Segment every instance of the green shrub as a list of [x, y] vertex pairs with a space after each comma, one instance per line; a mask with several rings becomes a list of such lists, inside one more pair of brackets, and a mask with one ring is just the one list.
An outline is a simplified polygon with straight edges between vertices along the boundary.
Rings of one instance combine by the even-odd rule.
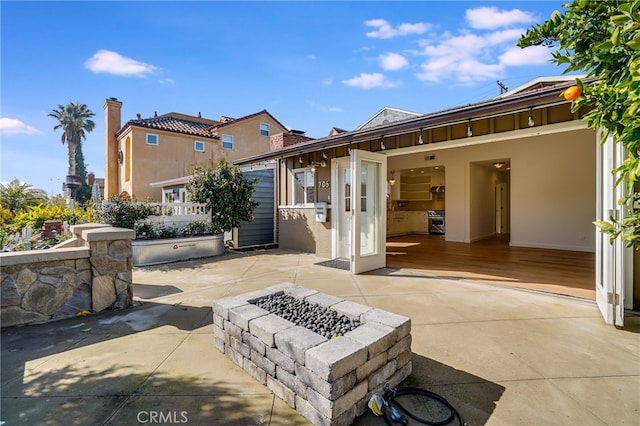
[[210, 224], [206, 222], [202, 221], [194, 221], [186, 225], [183, 229], [183, 234], [186, 236], [192, 236], [211, 235], [214, 233], [212, 228]]
[[177, 228], [171, 226], [163, 225], [159, 225], [157, 228], [157, 232], [158, 238], [164, 239], [167, 238], [173, 238], [177, 237], [178, 233], [178, 232]]
[[192, 176], [186, 187], [193, 202], [205, 203], [207, 211], [211, 214], [211, 225], [216, 233], [227, 231], [239, 226], [241, 221], [253, 221], [253, 211], [258, 206], [258, 202], [252, 199], [252, 196], [257, 179], [250, 180], [245, 178], [239, 168], [222, 159], [218, 162], [216, 170], [209, 167], [196, 167]]
[[154, 225], [147, 223], [140, 223], [135, 225], [136, 239], [157, 239], [158, 237], [157, 233], [155, 229]]
[[131, 198], [116, 195], [109, 198], [109, 200], [102, 202], [95, 212], [96, 220], [102, 223], [111, 225], [115, 227], [134, 229], [137, 222], [157, 213], [157, 208], [149, 205], [131, 200]]

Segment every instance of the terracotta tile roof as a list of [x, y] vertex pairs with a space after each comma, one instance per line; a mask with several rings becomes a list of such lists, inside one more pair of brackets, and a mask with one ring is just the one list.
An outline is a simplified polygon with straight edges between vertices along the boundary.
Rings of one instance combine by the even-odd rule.
[[219, 138], [214, 125], [207, 123], [171, 116], [173, 115], [163, 115], [161, 116], [143, 119], [130, 120], [125, 125], [118, 133], [118, 135], [122, 133], [127, 128], [131, 126], [141, 127], [151, 129], [173, 132], [208, 138]]
[[128, 127], [133, 126], [185, 134], [202, 137], [219, 139], [218, 129], [231, 125], [250, 118], [265, 114], [272, 118], [275, 122], [285, 129], [287, 128], [283, 125], [265, 109], [256, 113], [235, 119], [229, 117], [223, 116], [219, 122], [212, 120], [197, 121], [197, 119], [191, 120], [184, 117], [190, 117], [175, 113], [170, 113], [150, 118], [130, 120], [117, 132], [116, 136], [122, 134]]
[[264, 110], [242, 117], [235, 119], [228, 117], [222, 117], [222, 123], [214, 127], [217, 129], [237, 123], [240, 121], [255, 117], [264, 114], [268, 115], [270, 118], [284, 129], [288, 128], [285, 126], [272, 115], [265, 109]]

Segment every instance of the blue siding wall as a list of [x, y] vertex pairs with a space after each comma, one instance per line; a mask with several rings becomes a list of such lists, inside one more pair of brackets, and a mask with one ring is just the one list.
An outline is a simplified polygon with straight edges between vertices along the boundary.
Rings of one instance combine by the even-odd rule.
[[263, 169], [243, 172], [244, 176], [249, 179], [257, 178], [259, 181], [254, 190], [253, 199], [259, 202], [259, 206], [254, 211], [254, 220], [251, 222], [242, 222], [238, 229], [238, 247], [245, 247], [254, 245], [269, 244], [275, 243], [274, 233], [275, 219], [274, 221], [275, 207], [275, 188], [274, 169]]

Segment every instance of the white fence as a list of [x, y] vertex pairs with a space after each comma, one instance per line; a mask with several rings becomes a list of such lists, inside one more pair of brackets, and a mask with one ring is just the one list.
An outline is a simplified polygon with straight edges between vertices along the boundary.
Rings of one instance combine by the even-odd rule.
[[185, 202], [184, 203], [180, 202], [151, 202], [145, 204], [150, 206], [157, 207], [161, 213], [162, 216], [207, 216], [206, 208], [205, 204]]
[[145, 203], [146, 205], [158, 208], [159, 215], [150, 216], [142, 221], [144, 223], [168, 225], [176, 227], [183, 227], [191, 222], [197, 221], [210, 222], [210, 215], [206, 212], [206, 208], [205, 204], [191, 203], [179, 203], [168, 202], [164, 203]]
[[[12, 235], [7, 235], [6, 239], [3, 242], [1, 250], [4, 252], [11, 251], [21, 251], [44, 248], [45, 243], [42, 239], [33, 240], [37, 237], [33, 235], [33, 229], [29, 227], [28, 228], [24, 228], [20, 231]], [[70, 225], [64, 221], [62, 224], [62, 235], [66, 235], [70, 230]]]

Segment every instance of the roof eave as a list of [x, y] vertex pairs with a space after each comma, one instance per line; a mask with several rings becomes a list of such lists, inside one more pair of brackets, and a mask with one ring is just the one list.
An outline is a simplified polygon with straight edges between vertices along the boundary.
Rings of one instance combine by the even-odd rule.
[[[572, 85], [574, 83], [555, 85], [529, 92], [525, 92], [505, 98], [493, 99], [477, 103], [423, 115], [418, 117], [374, 127], [342, 133], [332, 136], [294, 145], [278, 150], [236, 160], [234, 164], [239, 165], [253, 163], [275, 158], [282, 158], [316, 151], [320, 148], [327, 149], [365, 141], [395, 134], [409, 133], [422, 128], [426, 129], [471, 120], [486, 118], [493, 115], [502, 114], [557, 104], [570, 102], [558, 99], [558, 93], [565, 87]], [[584, 82], [588, 83], [596, 79], [589, 79]]]

